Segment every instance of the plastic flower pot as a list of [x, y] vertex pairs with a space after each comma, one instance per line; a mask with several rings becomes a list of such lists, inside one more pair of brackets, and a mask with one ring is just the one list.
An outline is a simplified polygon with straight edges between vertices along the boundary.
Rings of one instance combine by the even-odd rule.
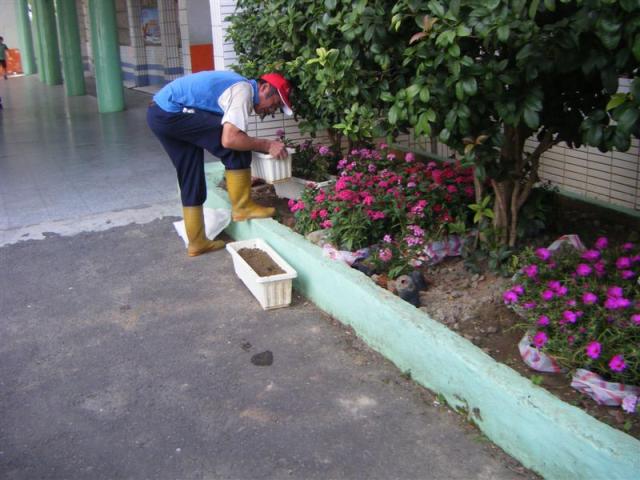
[[288, 148], [289, 155], [286, 159], [282, 160], [274, 158], [271, 155], [258, 152], [252, 152], [251, 172], [252, 176], [264, 179], [268, 183], [274, 183], [291, 178], [292, 174], [292, 154], [294, 153], [294, 149]]
[[[236, 275], [240, 278], [258, 301], [264, 310], [286, 307], [291, 304], [292, 279], [297, 277], [297, 272], [262, 239], [252, 239], [228, 243], [226, 247], [232, 258]], [[238, 253], [243, 248], [253, 249], [257, 248], [267, 253], [270, 258], [286, 273], [262, 277], [258, 275], [255, 271]]]

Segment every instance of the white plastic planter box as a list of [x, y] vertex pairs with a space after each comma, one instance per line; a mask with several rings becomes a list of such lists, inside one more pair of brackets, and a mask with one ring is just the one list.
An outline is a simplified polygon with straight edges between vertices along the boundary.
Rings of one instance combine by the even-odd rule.
[[296, 177], [292, 177], [284, 181], [275, 183], [274, 186], [276, 195], [281, 198], [295, 199], [296, 200], [300, 198], [305, 187], [309, 184], [313, 185], [314, 188], [323, 190], [335, 183], [335, 179], [331, 179], [323, 182], [315, 182]]
[[273, 158], [271, 155], [258, 152], [252, 152], [251, 172], [252, 176], [264, 179], [268, 183], [273, 183], [285, 180], [292, 176], [292, 154], [296, 151], [293, 149], [288, 149], [289, 154], [287, 159], [282, 160]]
[[[228, 243], [226, 247], [232, 257], [236, 274], [252, 293], [265, 310], [285, 307], [291, 304], [292, 279], [297, 277], [297, 272], [262, 239], [252, 239]], [[266, 277], [259, 276], [237, 252], [244, 248], [257, 248], [267, 253], [271, 258], [285, 273]]]

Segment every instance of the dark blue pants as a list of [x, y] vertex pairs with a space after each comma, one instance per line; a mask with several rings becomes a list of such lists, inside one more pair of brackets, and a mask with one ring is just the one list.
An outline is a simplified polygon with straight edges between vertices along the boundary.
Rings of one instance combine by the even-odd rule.
[[178, 181], [181, 191], [182, 206], [198, 206], [203, 204], [206, 199], [206, 185], [204, 171], [204, 150], [221, 159], [226, 169], [233, 170], [250, 168], [251, 162], [251, 152], [237, 151], [225, 148], [221, 143], [222, 127], [221, 122], [222, 116], [207, 111], [197, 110], [192, 113], [172, 113], [166, 112], [153, 103], [147, 110], [147, 121], [150, 128], [160, 141], [170, 158], [177, 172]]

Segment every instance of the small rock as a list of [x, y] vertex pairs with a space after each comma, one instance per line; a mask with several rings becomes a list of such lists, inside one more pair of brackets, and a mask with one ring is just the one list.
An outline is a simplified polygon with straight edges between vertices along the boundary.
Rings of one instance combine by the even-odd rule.
[[418, 308], [420, 309], [418, 310], [420, 310], [427, 314], [428, 316], [429, 314], [429, 312], [426, 307], [422, 306]]
[[395, 294], [396, 292], [396, 290], [395, 281], [390, 279], [387, 282], [387, 290]]
[[251, 363], [257, 366], [268, 366], [272, 365], [273, 361], [273, 355], [271, 351], [265, 351], [254, 355], [251, 359]]
[[457, 323], [453, 323], [451, 326], [452, 329], [457, 331], [460, 328], [459, 323], [455, 322]]
[[476, 273], [472, 275], [471, 280], [473, 282], [477, 282], [479, 280], [480, 276], [478, 273]]
[[478, 283], [477, 281], [473, 281], [471, 284], [471, 288], [474, 289], [476, 289], [478, 287]]
[[451, 292], [450, 295], [453, 298], [459, 298], [463, 296], [463, 293], [459, 291], [456, 290]]
[[481, 275], [478, 279], [479, 282], [484, 281], [486, 277], [484, 276], [486, 275]]
[[473, 340], [473, 336], [470, 334], [467, 333], [463, 334], [463, 337], [468, 340], [471, 341]]
[[494, 334], [498, 332], [498, 331], [497, 327], [493, 326], [489, 326], [486, 331], [490, 334]]
[[323, 229], [322, 230], [318, 230], [308, 233], [305, 238], [312, 243], [321, 246], [325, 243], [327, 235], [327, 230]]

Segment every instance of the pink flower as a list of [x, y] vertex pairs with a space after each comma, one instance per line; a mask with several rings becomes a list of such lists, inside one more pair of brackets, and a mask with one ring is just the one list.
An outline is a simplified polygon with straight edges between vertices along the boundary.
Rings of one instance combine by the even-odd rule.
[[549, 281], [547, 284], [549, 288], [555, 292], [556, 291], [562, 286], [561, 282], [555, 280], [553, 281]]
[[513, 286], [511, 290], [515, 292], [517, 295], [521, 295], [524, 294], [524, 288], [521, 284], [517, 284]]
[[530, 278], [534, 278], [536, 277], [538, 273], [538, 269], [537, 265], [533, 264], [531, 264], [524, 267], [523, 268], [523, 272]]
[[385, 143], [380, 143], [379, 148], [379, 149], [383, 150], [388, 148], [388, 145]]
[[608, 239], [605, 237], [600, 237], [596, 240], [595, 245], [595, 246], [598, 250], [602, 250], [607, 248], [608, 246]]
[[568, 290], [568, 289], [566, 286], [562, 285], [556, 289], [555, 293], [559, 296], [564, 296], [567, 294]]
[[386, 243], [390, 243], [392, 242], [392, 238], [389, 234], [385, 234], [383, 238], [383, 241]]
[[552, 255], [551, 251], [546, 248], [538, 248], [535, 252], [536, 256], [541, 260], [543, 261], [547, 261], [551, 256]]
[[632, 265], [631, 259], [628, 257], [619, 257], [616, 261], [616, 268], [619, 269], [629, 269]]
[[533, 338], [533, 343], [537, 348], [541, 348], [542, 347], [546, 344], [548, 340], [548, 335], [544, 332], [540, 331], [538, 332], [537, 332]]
[[411, 163], [415, 161], [415, 155], [411, 152], [407, 152], [405, 156], [405, 160], [407, 163]]
[[327, 229], [332, 227], [332, 223], [330, 219], [329, 221], [328, 219], [320, 223], [320, 225], [323, 229]]
[[627, 280], [634, 278], [636, 274], [631, 270], [624, 270], [620, 272], [620, 274], [621, 278]]
[[607, 296], [609, 297], [618, 298], [622, 297], [624, 292], [623, 291], [622, 287], [617, 286], [613, 286], [607, 289]]
[[510, 304], [517, 303], [518, 301], [518, 295], [514, 292], [510, 290], [509, 290], [503, 293], [503, 299], [504, 303], [508, 305]]
[[600, 257], [601, 255], [599, 251], [597, 250], [587, 250], [582, 254], [581, 258], [585, 259], [585, 260], [593, 262], [597, 261]]
[[390, 153], [387, 155], [387, 159], [390, 161], [394, 161], [396, 159], [396, 155], [394, 153]]
[[591, 305], [597, 303], [598, 299], [598, 298], [594, 293], [590, 292], [585, 292], [582, 297], [582, 300], [584, 304]]
[[609, 362], [609, 366], [612, 371], [617, 372], [621, 372], [626, 368], [626, 364], [623, 356], [618, 354], [618, 355], [613, 356]]
[[640, 314], [633, 314], [631, 317], [631, 321], [636, 325], [640, 326]]
[[451, 193], [456, 193], [458, 190], [456, 186], [454, 185], [448, 185], [447, 188], [448, 192]]
[[538, 318], [537, 325], [542, 326], [546, 326], [550, 324], [550, 319], [546, 315], [542, 315]]
[[592, 269], [589, 265], [582, 263], [583, 264], [579, 264], [576, 268], [576, 274], [579, 276], [584, 277], [590, 275], [592, 271]]
[[375, 199], [374, 198], [372, 195], [366, 194], [365, 195], [362, 200], [362, 204], [369, 206], [373, 204]]
[[600, 343], [596, 341], [592, 341], [585, 348], [587, 356], [588, 356], [593, 359], [597, 359], [600, 355], [601, 351], [601, 345]]
[[541, 293], [541, 296], [544, 301], [549, 301], [553, 299], [555, 295], [553, 291], [549, 290], [546, 290]]
[[566, 301], [566, 305], [572, 307], [576, 306], [577, 303], [575, 299], [570, 299]]
[[326, 209], [321, 209], [318, 213], [319, 216], [324, 219], [325, 218], [327, 217], [328, 213]]
[[638, 402], [638, 396], [632, 395], [627, 395], [623, 398], [622, 403], [622, 408], [625, 412], [633, 414], [636, 410]]
[[628, 251], [633, 249], [634, 248], [634, 244], [630, 242], [629, 242], [622, 244], [622, 248], [624, 251]]
[[536, 308], [537, 305], [535, 301], [530, 301], [522, 304], [522, 307], [525, 309], [532, 309]]
[[565, 322], [566, 323], [576, 323], [578, 317], [577, 313], [570, 310], [565, 310], [562, 315]]
[[594, 264], [594, 268], [596, 271], [597, 276], [600, 277], [604, 275], [606, 273], [605, 264], [603, 261], [599, 261]]
[[379, 253], [379, 257], [382, 261], [387, 262], [391, 259], [393, 255], [391, 250], [388, 248], [384, 248], [386, 249], [382, 249]]

